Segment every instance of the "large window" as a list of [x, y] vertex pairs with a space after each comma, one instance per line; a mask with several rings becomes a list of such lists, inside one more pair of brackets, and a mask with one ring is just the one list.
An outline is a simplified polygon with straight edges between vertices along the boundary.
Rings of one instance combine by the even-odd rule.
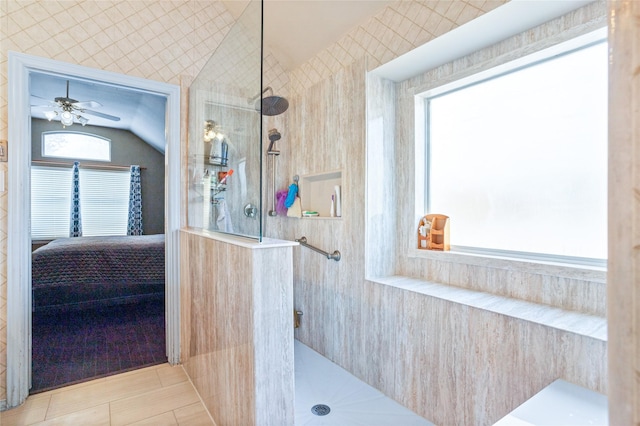
[[451, 245], [457, 249], [602, 265], [607, 256], [607, 47], [605, 40], [592, 41], [585, 45], [557, 48], [545, 57], [536, 57], [425, 93], [427, 149], [426, 211], [451, 216]]
[[[80, 168], [80, 199], [83, 236], [114, 235], [126, 235], [127, 229], [130, 176], [129, 171], [88, 169]], [[71, 199], [71, 184], [72, 172], [71, 168], [31, 166], [31, 217], [32, 239], [37, 240], [51, 239], [69, 236], [69, 227]]]

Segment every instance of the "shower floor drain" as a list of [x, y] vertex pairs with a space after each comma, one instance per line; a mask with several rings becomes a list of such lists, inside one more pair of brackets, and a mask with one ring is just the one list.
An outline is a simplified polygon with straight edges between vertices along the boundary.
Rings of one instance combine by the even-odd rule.
[[330, 413], [330, 407], [326, 405], [322, 404], [316, 404], [318, 405], [314, 405], [311, 409], [311, 412], [315, 415], [320, 416], [324, 416]]

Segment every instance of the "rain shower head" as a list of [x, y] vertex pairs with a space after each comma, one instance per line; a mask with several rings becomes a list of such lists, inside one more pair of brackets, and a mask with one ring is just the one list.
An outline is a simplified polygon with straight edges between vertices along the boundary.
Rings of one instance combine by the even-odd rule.
[[[286, 98], [278, 96], [273, 95], [273, 89], [269, 86], [263, 90], [261, 94], [255, 97], [249, 99], [249, 103], [255, 102], [255, 109], [262, 112], [262, 115], [270, 116], [274, 116], [279, 115], [285, 112], [288, 108], [289, 104]], [[271, 91], [271, 96], [265, 97], [261, 99], [257, 99], [268, 91]]]
[[283, 113], [288, 109], [289, 104], [286, 98], [277, 96], [270, 96], [262, 99], [261, 105], [256, 106], [257, 111], [261, 109], [263, 115], [270, 116], [274, 116], [279, 115]]

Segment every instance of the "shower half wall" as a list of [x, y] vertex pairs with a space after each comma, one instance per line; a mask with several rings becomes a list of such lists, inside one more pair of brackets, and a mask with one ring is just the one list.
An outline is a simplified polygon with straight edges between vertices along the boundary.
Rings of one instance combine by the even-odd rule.
[[180, 237], [181, 263], [181, 350], [184, 368], [217, 425], [239, 425], [282, 426], [294, 424], [294, 397], [293, 296], [292, 247], [295, 243], [267, 241], [260, 243], [250, 240], [242, 241], [236, 237], [222, 235], [204, 235], [196, 230], [190, 231], [182, 230]]

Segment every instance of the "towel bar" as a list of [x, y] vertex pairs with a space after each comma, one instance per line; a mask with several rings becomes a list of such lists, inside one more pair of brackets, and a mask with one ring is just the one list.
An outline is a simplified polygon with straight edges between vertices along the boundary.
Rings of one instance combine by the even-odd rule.
[[317, 252], [323, 255], [328, 259], [333, 259], [331, 260], [339, 261], [341, 257], [340, 251], [336, 250], [332, 253], [331, 254], [318, 248], [307, 243], [307, 240], [305, 236], [304, 236], [299, 239], [294, 240], [300, 243], [300, 244]]

